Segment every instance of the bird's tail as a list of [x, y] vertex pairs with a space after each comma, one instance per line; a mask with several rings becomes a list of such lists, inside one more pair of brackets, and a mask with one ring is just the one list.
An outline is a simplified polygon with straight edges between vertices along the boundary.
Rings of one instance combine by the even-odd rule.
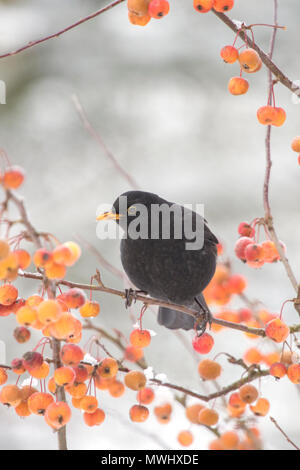
[[[195, 325], [195, 319], [194, 317], [183, 312], [177, 311], [170, 308], [159, 307], [158, 316], [158, 323], [170, 329], [180, 329], [189, 330], [194, 329]], [[203, 294], [197, 295], [197, 303], [195, 300], [186, 305], [194, 309], [199, 310], [199, 303], [203, 309], [210, 314], [210, 311], [208, 307], [204, 298]]]

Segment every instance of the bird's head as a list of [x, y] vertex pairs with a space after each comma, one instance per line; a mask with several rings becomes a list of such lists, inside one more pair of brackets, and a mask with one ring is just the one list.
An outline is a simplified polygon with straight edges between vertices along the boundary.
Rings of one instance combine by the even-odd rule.
[[147, 218], [150, 217], [151, 209], [151, 204], [161, 204], [165, 201], [155, 194], [149, 192], [139, 191], [128, 191], [118, 197], [113, 204], [111, 211], [98, 215], [97, 220], [115, 220], [125, 231], [131, 221], [132, 222], [135, 218], [139, 217], [144, 213]]

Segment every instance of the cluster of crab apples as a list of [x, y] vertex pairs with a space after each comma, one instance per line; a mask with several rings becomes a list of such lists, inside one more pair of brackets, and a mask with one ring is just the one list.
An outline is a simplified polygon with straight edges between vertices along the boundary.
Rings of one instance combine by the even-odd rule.
[[[167, 15], [170, 10], [170, 6], [168, 0], [127, 0], [128, 14], [129, 20], [133, 25], [144, 26], [148, 24], [151, 19], [160, 19]], [[232, 9], [234, 5], [234, 0], [193, 0], [193, 5], [196, 11], [202, 13], [206, 13], [213, 9], [218, 12], [226, 12]]]

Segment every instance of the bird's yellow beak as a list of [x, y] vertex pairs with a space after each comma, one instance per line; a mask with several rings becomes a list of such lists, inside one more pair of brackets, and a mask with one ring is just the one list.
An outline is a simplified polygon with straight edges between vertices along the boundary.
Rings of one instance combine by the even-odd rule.
[[105, 213], [98, 215], [96, 219], [97, 221], [108, 220], [118, 220], [120, 219], [120, 215], [113, 212], [104, 212]]

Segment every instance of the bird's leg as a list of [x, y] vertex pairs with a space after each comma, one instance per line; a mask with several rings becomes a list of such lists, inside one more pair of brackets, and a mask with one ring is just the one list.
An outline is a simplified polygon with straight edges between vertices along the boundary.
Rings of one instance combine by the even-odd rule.
[[209, 328], [211, 328], [213, 317], [209, 309], [204, 307], [199, 300], [195, 296], [195, 301], [198, 305], [200, 307], [201, 313], [199, 311], [199, 315], [197, 319], [196, 317], [196, 323], [195, 327], [197, 330], [199, 326], [198, 336], [199, 335], [200, 336], [205, 332], [207, 325], [208, 324], [209, 324]]
[[149, 294], [145, 291], [141, 290], [135, 290], [131, 288], [127, 289], [125, 289], [125, 308], [127, 308], [131, 306], [133, 301], [136, 302], [137, 298], [137, 295], [140, 294], [148, 295]]

